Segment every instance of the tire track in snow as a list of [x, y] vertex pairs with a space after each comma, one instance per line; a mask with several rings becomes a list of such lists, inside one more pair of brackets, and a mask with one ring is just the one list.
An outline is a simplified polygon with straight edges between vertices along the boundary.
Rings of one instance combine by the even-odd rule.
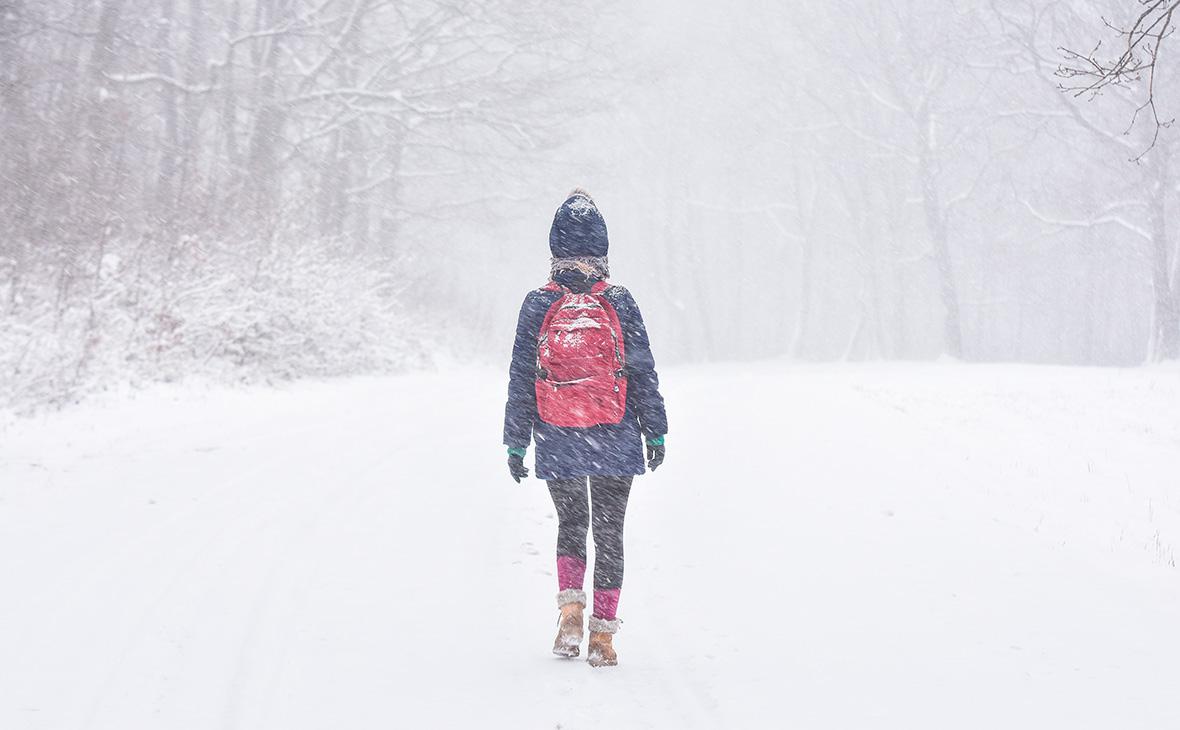
[[[272, 527], [310, 513], [318, 520], [321, 514], [319, 509], [276, 511], [272, 509], [273, 493], [261, 488], [234, 489], [251, 480], [255, 485], [275, 482], [266, 475], [283, 472], [280, 467], [290, 464], [288, 457], [275, 457], [236, 477], [205, 498], [203, 508], [178, 517], [187, 528], [173, 533], [164, 528], [154, 531], [151, 537], [140, 540], [143, 545], [181, 545], [180, 551], [187, 556], [177, 564], [175, 573], [140, 613], [133, 630], [127, 633], [118, 657], [112, 664], [101, 686], [95, 693], [90, 712], [91, 723], [100, 714], [104, 699], [113, 695], [128, 656], [144, 641], [144, 627], [151, 625], [154, 617], [168, 614], [163, 609], [178, 589], [183, 588], [192, 591], [198, 584], [191, 581], [192, 575], [210, 564], [212, 549], [221, 544], [225, 566], [216, 575], [232, 574], [237, 565], [232, 559], [239, 554], [250, 555]], [[323, 430], [323, 423], [287, 432], [286, 436], [315, 434]], [[307, 481], [311, 496], [318, 491], [315, 485], [331, 484], [334, 474], [325, 471], [323, 480]], [[173, 564], [175, 554], [160, 549], [161, 561]], [[277, 552], [274, 561], [282, 558]], [[194, 543], [194, 535], [201, 538]]]
[[[99, 607], [104, 597], [133, 596], [143, 587], [141, 579], [169, 572], [171, 576], [131, 623], [140, 627], [157, 608], [158, 604], [178, 586], [194, 564], [202, 562], [205, 548], [226, 531], [224, 525], [193, 547], [193, 536], [206, 533], [226, 507], [224, 498], [232, 494], [237, 500], [233, 507], [241, 508], [262, 498], [252, 490], [239, 488], [251, 478], [263, 473], [282, 457], [271, 460], [259, 460], [213, 489], [200, 493], [200, 502], [176, 511], [167, 518], [149, 523], [147, 529], [113, 547], [101, 544], [83, 554], [81, 564], [59, 574], [48, 574], [44, 590], [38, 585], [38, 598], [20, 607], [23, 615], [39, 617], [36, 626], [58, 626], [77, 631], [80, 607]], [[48, 676], [60, 673], [64, 668], [48, 662], [53, 658], [46, 655], [45, 636], [33, 631], [20, 634], [10, 652], [26, 670], [25, 675], [38, 672]], [[87, 630], [74, 642], [75, 652], [85, 652], [87, 645], [115, 660], [99, 686], [105, 686], [115, 674], [135, 641], [131, 633], [109, 652], [103, 649], [101, 639], [94, 636], [94, 632], [109, 632], [112, 628], [105, 623]], [[161, 545], [189, 545], [189, 553], [177, 566], [174, 553], [157, 548]], [[72, 692], [84, 691], [85, 683], [70, 682], [65, 685]], [[259, 446], [274, 437], [264, 436], [250, 443]], [[96, 704], [90, 702], [85, 716], [91, 717]], [[297, 433], [312, 433], [317, 428], [310, 425]], [[62, 702], [59, 697], [58, 705], [74, 706], [78, 703]], [[97, 661], [94, 655], [84, 655], [79, 658]], [[101, 695], [100, 689], [95, 695], [95, 702]], [[99, 606], [91, 598], [99, 597]]]
[[[77, 605], [76, 600], [112, 574], [124, 571], [131, 556], [147, 552], [146, 548], [161, 541], [164, 536], [172, 537], [201, 530], [207, 525], [207, 513], [224, 506], [222, 499], [224, 495], [270, 469], [274, 464], [283, 461], [283, 457], [275, 457], [270, 460], [254, 460], [248, 468], [237, 472], [234, 477], [219, 482], [219, 486], [192, 496], [195, 504], [171, 512], [167, 517], [149, 523], [146, 531], [137, 533], [121, 542], [118, 547], [102, 546], [102, 550], [86, 551], [81, 557], [81, 562], [66, 573], [49, 576], [49, 583], [41, 593], [41, 597], [28, 608], [30, 613], [55, 617]], [[249, 443], [254, 447], [274, 439], [271, 434]], [[316, 432], [317, 426], [309, 426], [294, 433], [300, 435]], [[246, 489], [237, 493], [251, 495], [252, 490]], [[254, 452], [264, 451], [255, 447]]]
[[[243, 707], [251, 675], [257, 672], [256, 666], [261, 649], [264, 620], [273, 618], [275, 597], [281, 587], [289, 593], [291, 588], [301, 581], [305, 582], [314, 576], [298, 568], [308, 564], [307, 557], [315, 535], [323, 529], [324, 524], [340, 519], [371, 495], [382, 484], [363, 479], [391, 462], [390, 456], [383, 456], [349, 474], [349, 481], [358, 485], [345, 494], [331, 499], [330, 504], [317, 508], [315, 518], [301, 525], [281, 544], [285, 549], [276, 551], [261, 585], [251, 601], [251, 607], [245, 627], [245, 642], [239, 647], [220, 726], [229, 730], [242, 726]], [[285, 656], [291, 645], [290, 641], [270, 641], [274, 658], [259, 711], [262, 722], [257, 727], [267, 727], [276, 684], [284, 666]], [[299, 624], [302, 603], [282, 621], [266, 625], [285, 626], [284, 635], [288, 635]], [[244, 727], [256, 727], [245, 723]]]

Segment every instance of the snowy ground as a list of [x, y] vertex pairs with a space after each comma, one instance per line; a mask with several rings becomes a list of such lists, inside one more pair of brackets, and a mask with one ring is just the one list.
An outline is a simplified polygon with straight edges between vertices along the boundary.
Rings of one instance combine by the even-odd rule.
[[281, 391], [163, 390], [10, 425], [0, 435], [0, 728], [244, 728], [716, 728], [1172, 728], [1180, 726], [1180, 568], [1180, 372], [949, 366], [800, 367], [744, 365], [667, 371], [664, 378], [673, 427], [665, 468], [637, 481], [628, 518], [628, 557], [617, 670], [597, 670], [549, 656], [554, 621], [553, 510], [541, 482], [518, 486], [507, 477], [499, 439], [504, 378], [488, 371], [297, 385]]

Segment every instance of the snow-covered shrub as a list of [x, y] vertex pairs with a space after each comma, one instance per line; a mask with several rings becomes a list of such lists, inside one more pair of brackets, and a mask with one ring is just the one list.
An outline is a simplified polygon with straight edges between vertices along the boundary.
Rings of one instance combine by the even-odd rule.
[[315, 376], [394, 372], [424, 364], [426, 357], [420, 344], [422, 328], [406, 311], [393, 261], [335, 250], [330, 242], [259, 244], [214, 243], [188, 238], [161, 254], [161, 246], [147, 242], [110, 243], [86, 261], [66, 267], [56, 263], [25, 266], [19, 277], [15, 261], [0, 270], [0, 407], [67, 402], [112, 385], [176, 380], [193, 375], [224, 381], [260, 381]]

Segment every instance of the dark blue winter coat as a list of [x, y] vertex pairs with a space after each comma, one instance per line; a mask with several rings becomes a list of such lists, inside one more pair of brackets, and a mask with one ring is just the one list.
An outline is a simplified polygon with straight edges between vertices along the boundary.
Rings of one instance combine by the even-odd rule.
[[[648, 337], [640, 311], [630, 293], [621, 286], [612, 286], [604, 294], [619, 316], [626, 354], [627, 397], [625, 415], [620, 423], [581, 428], [558, 427], [541, 421], [537, 412], [535, 388], [538, 336], [548, 309], [562, 294], [556, 291], [534, 290], [525, 297], [519, 316], [510, 370], [509, 390], [505, 416], [504, 444], [513, 448], [526, 448], [533, 438], [536, 442], [535, 466], [537, 477], [549, 480], [593, 475], [618, 476], [643, 474], [646, 469], [642, 437], [653, 438], [667, 434], [667, 420]], [[589, 290], [588, 283], [581, 290]]]

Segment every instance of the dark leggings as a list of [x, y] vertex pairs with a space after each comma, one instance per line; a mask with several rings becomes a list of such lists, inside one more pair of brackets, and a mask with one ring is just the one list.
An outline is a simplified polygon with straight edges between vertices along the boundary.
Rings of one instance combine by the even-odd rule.
[[587, 552], [587, 531], [590, 523], [592, 505], [593, 535], [596, 556], [594, 568], [593, 585], [595, 589], [621, 589], [624, 570], [623, 532], [625, 514], [633, 476], [589, 476], [589, 502], [587, 498], [587, 477], [547, 481], [559, 520], [557, 555], [573, 557], [585, 564]]

